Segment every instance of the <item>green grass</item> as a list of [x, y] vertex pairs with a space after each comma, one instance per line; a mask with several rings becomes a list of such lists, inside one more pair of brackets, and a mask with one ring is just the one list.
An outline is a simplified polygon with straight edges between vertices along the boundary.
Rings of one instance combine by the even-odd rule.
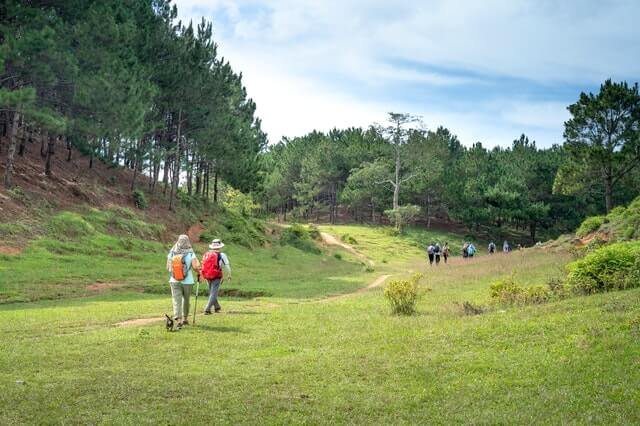
[[[176, 333], [165, 333], [162, 323], [128, 328], [115, 327], [114, 323], [131, 318], [155, 317], [171, 310], [168, 295], [113, 293], [83, 298], [0, 305], [0, 331], [6, 344], [0, 346], [0, 424], [80, 423], [123, 424], [324, 424], [561, 423], [632, 424], [640, 422], [640, 289], [572, 298], [537, 306], [494, 308], [481, 315], [463, 315], [459, 302], [488, 303], [490, 282], [512, 274], [523, 285], [542, 284], [563, 274], [563, 266], [570, 258], [567, 254], [537, 249], [465, 260], [454, 258], [449, 265], [429, 268], [424, 261], [424, 251], [411, 236], [393, 237], [377, 227], [321, 227], [337, 236], [347, 233], [357, 240], [355, 247], [376, 262], [375, 273], [365, 273], [358, 260], [344, 250], [330, 250], [318, 255], [279, 245], [252, 251], [232, 244], [226, 250], [234, 265], [234, 286], [268, 291], [275, 296], [246, 300], [222, 298], [223, 314], [199, 317], [196, 324]], [[408, 317], [392, 316], [380, 288], [323, 302], [316, 297], [356, 289], [384, 273], [402, 276], [414, 271], [423, 271], [422, 289], [429, 288], [417, 305], [418, 314]], [[140, 255], [146, 273], [162, 275], [164, 247], [157, 245]], [[96, 257], [92, 268], [61, 270], [59, 276], [90, 274], [104, 263], [102, 272], [114, 274], [117, 263], [125, 260]], [[90, 239], [81, 248], [102, 247], [115, 241]], [[24, 254], [11, 265], [34, 261]], [[76, 261], [76, 252], [70, 265], [83, 264], [91, 255]], [[44, 250], [38, 241], [31, 250]], [[331, 255], [340, 252], [343, 261]]]

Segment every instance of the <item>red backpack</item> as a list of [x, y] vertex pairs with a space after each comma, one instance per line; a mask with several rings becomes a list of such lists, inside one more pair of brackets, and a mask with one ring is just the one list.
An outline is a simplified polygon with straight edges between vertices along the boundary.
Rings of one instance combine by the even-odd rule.
[[222, 271], [220, 267], [221, 258], [220, 254], [214, 251], [209, 251], [204, 254], [202, 265], [202, 275], [205, 279], [210, 280], [219, 279], [223, 277]]

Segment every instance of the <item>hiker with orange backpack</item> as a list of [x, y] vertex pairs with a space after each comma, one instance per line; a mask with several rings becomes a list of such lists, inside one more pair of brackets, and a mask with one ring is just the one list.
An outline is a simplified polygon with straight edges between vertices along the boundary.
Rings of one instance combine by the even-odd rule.
[[231, 270], [228, 258], [221, 250], [224, 246], [220, 239], [214, 239], [209, 246], [210, 250], [205, 253], [203, 257], [202, 268], [202, 276], [208, 281], [209, 287], [209, 299], [204, 311], [205, 316], [211, 314], [211, 308], [213, 307], [216, 313], [220, 312], [221, 307], [218, 301], [218, 294], [220, 285], [223, 279], [223, 267], [228, 276], [226, 280], [231, 280]]
[[170, 273], [170, 277], [169, 282], [171, 287], [173, 307], [174, 320], [178, 321], [177, 328], [179, 329], [183, 326], [188, 324], [188, 319], [190, 304], [190, 297], [194, 282], [193, 270], [195, 270], [199, 278], [200, 263], [196, 255], [193, 250], [191, 243], [187, 235], [180, 235], [177, 241], [170, 251], [167, 257], [167, 268]]

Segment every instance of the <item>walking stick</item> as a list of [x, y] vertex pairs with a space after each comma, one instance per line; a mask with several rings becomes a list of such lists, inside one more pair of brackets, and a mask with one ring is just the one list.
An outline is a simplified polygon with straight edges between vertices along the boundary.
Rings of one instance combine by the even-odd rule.
[[193, 321], [193, 325], [195, 325], [197, 308], [197, 304], [199, 288], [200, 280], [200, 275], [198, 272], [197, 279], [196, 290], [196, 294], [194, 306]]

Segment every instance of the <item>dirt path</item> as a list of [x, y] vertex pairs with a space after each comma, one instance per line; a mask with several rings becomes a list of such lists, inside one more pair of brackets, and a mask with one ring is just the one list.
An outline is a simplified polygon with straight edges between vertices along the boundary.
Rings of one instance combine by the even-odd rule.
[[371, 283], [365, 287], [360, 288], [353, 292], [328, 297], [314, 302], [317, 303], [325, 303], [334, 301], [342, 299], [351, 296], [355, 294], [360, 294], [380, 286], [389, 278], [392, 276], [390, 275], [381, 275], [375, 280]]
[[373, 266], [373, 261], [366, 256], [355, 249], [354, 247], [339, 240], [334, 236], [330, 234], [325, 232], [320, 232], [321, 236], [325, 244], [330, 245], [338, 246], [344, 249], [353, 255], [360, 260]]

